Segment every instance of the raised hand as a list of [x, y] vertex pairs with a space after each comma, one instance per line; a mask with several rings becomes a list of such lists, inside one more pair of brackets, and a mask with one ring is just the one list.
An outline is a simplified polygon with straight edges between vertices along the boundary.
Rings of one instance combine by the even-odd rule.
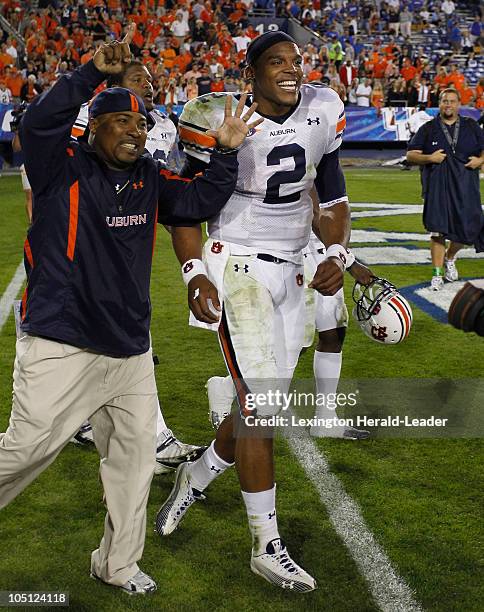
[[215, 138], [219, 147], [227, 149], [236, 149], [242, 144], [250, 130], [263, 122], [264, 118], [260, 118], [250, 124], [248, 121], [255, 111], [257, 107], [257, 103], [253, 103], [242, 117], [242, 113], [247, 98], [247, 94], [243, 94], [232, 117], [232, 108], [233, 100], [232, 96], [227, 96], [225, 106], [224, 123], [216, 130], [208, 130], [206, 134]]
[[124, 38], [120, 41], [114, 41], [108, 44], [102, 44], [97, 50], [93, 57], [93, 62], [98, 70], [106, 74], [117, 74], [123, 72], [125, 65], [131, 61], [132, 57], [129, 46], [136, 30], [136, 23], [130, 23], [127, 28]]

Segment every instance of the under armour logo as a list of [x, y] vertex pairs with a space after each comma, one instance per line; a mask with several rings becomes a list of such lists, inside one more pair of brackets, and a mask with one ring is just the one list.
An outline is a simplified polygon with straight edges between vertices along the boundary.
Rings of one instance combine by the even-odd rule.
[[283, 581], [281, 584], [282, 588], [294, 589], [294, 581]]
[[222, 470], [215, 467], [216, 466], [211, 466], [211, 471], [213, 471], [217, 473], [217, 474], [221, 472]]
[[235, 272], [238, 272], [242, 270], [244, 273], [248, 273], [249, 271], [249, 267], [246, 263], [244, 266], [239, 266], [239, 264], [234, 264], [234, 268]]
[[307, 120], [309, 126], [310, 126], [314, 123], [317, 123], [315, 124], [320, 125], [320, 121], [319, 117], [317, 117], [314, 119], [312, 119], [308, 117]]
[[144, 186], [143, 181], [141, 180], [137, 183], [133, 183], [133, 189], [137, 190], [138, 189], [142, 189]]
[[386, 327], [378, 326], [372, 326], [371, 329], [371, 333], [373, 337], [377, 340], [381, 340], [382, 341], [389, 336], [386, 332]]
[[217, 241], [218, 242], [214, 242], [211, 247], [211, 252], [215, 254], [220, 254], [222, 251], [224, 246], [221, 242]]
[[438, 141], [432, 141], [432, 146], [434, 146], [438, 144]]

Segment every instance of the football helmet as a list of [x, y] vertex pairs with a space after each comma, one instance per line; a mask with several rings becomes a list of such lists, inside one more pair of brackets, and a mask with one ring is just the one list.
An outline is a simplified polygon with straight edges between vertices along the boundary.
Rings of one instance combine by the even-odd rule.
[[409, 334], [413, 318], [411, 307], [405, 298], [400, 294], [395, 286], [388, 281], [382, 278], [375, 277], [372, 282], [365, 286], [356, 282], [353, 289], [353, 299], [356, 305], [353, 310], [353, 317], [365, 334], [374, 341], [384, 344], [396, 344], [402, 342]]

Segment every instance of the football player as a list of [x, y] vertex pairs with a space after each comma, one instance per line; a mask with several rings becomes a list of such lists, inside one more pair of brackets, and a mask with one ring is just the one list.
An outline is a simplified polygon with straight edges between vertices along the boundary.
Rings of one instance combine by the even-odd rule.
[[[169, 165], [171, 170], [176, 170], [179, 165], [178, 161], [179, 157], [176, 128], [171, 120], [165, 115], [154, 108], [152, 77], [147, 68], [139, 60], [132, 60], [126, 66], [125, 71], [110, 76], [107, 82], [108, 87], [120, 86], [131, 90], [142, 98], [149, 115], [148, 120], [148, 133], [145, 148], [154, 158], [160, 160]], [[157, 420], [157, 451], [155, 473], [160, 474], [169, 472], [177, 468], [180, 463], [197, 458], [205, 448], [180, 442], [166, 424], [159, 405]], [[88, 109], [89, 103], [83, 105], [74, 125], [73, 134], [77, 139], [84, 136], [88, 123]], [[79, 444], [92, 444], [93, 440], [91, 426], [87, 421], [71, 440]]]
[[[320, 228], [320, 235], [327, 248], [325, 260], [319, 265], [310, 287], [326, 295], [335, 295], [342, 288], [350, 229], [350, 210], [338, 154], [345, 123], [344, 107], [338, 95], [331, 89], [303, 84], [302, 58], [294, 39], [281, 32], [269, 32], [258, 37], [248, 47], [246, 76], [252, 83], [254, 100], [258, 105], [255, 116], [265, 119], [248, 137], [238, 153], [239, 169], [237, 186], [222, 213], [210, 221], [202, 262], [201, 228], [178, 228], [172, 233], [175, 250], [181, 263], [191, 311], [199, 321], [217, 326], [224, 357], [236, 389], [240, 411], [227, 417], [217, 431], [216, 439], [199, 460], [179, 467], [173, 490], [157, 515], [156, 527], [160, 536], [171, 533], [211, 481], [235, 462], [253, 541], [251, 569], [275, 585], [298, 592], [313, 591], [317, 582], [292, 560], [278, 532], [276, 516], [272, 434], [257, 417], [276, 416], [282, 406], [261, 399], [260, 392], [268, 399], [270, 390], [287, 391], [303, 344], [304, 329], [300, 322], [304, 317], [304, 275], [302, 251], [309, 241], [313, 214], [310, 190], [315, 184], [326, 219]], [[213, 136], [222, 121], [226, 95], [209, 93], [186, 104], [179, 123], [180, 137], [188, 155], [187, 174], [194, 174], [206, 165], [215, 144]]]
[[[108, 88], [118, 86], [128, 88], [141, 96], [149, 113], [150, 124], [145, 149], [151, 154], [154, 159], [158, 159], [166, 164], [171, 170], [180, 169], [181, 162], [178, 148], [176, 127], [169, 117], [154, 107], [153, 97], [154, 95], [153, 78], [147, 67], [138, 60], [134, 59], [127, 64], [125, 70], [119, 75], [111, 75], [106, 83]], [[89, 102], [82, 106], [72, 130], [73, 136], [78, 137], [83, 135], [88, 124], [88, 114]]]
[[[325, 397], [337, 391], [342, 365], [342, 349], [348, 322], [348, 315], [342, 288], [333, 296], [324, 296], [308, 287], [310, 280], [314, 277], [317, 267], [325, 258], [326, 249], [319, 238], [319, 223], [324, 211], [320, 206], [317, 191], [313, 188], [311, 195], [314, 207], [313, 228], [308, 245], [303, 249], [305, 300], [305, 319], [299, 323], [304, 325], [304, 335], [303, 350], [311, 347], [314, 341], [315, 330], [318, 330], [318, 340], [313, 359], [313, 368], [318, 396]], [[230, 376], [226, 377], [214, 376], [207, 381], [207, 390], [209, 402], [209, 418], [213, 427], [217, 430], [222, 421], [230, 414], [236, 392]], [[368, 431], [340, 425], [329, 427], [320, 424], [311, 426], [310, 435], [317, 437], [329, 437], [356, 440], [366, 439], [369, 435]], [[347, 270], [360, 284], [367, 285], [374, 277], [373, 272], [356, 260], [348, 250]], [[336, 415], [334, 409], [328, 408], [325, 402], [317, 405], [314, 415], [320, 423], [333, 420]]]

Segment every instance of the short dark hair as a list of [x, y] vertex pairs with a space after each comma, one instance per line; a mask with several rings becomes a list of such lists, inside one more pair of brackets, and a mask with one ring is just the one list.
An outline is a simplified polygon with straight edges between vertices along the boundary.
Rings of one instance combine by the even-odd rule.
[[122, 72], [116, 74], [112, 74], [108, 76], [107, 83], [107, 88], [117, 87], [121, 86], [123, 80], [126, 74], [131, 68], [136, 67], [144, 67], [144, 65], [141, 61], [137, 59], [133, 59], [125, 66]]
[[446, 94], [455, 94], [460, 102], [461, 101], [461, 97], [459, 91], [454, 88], [448, 87], [444, 89], [439, 93], [439, 102], [441, 101], [442, 97]]

